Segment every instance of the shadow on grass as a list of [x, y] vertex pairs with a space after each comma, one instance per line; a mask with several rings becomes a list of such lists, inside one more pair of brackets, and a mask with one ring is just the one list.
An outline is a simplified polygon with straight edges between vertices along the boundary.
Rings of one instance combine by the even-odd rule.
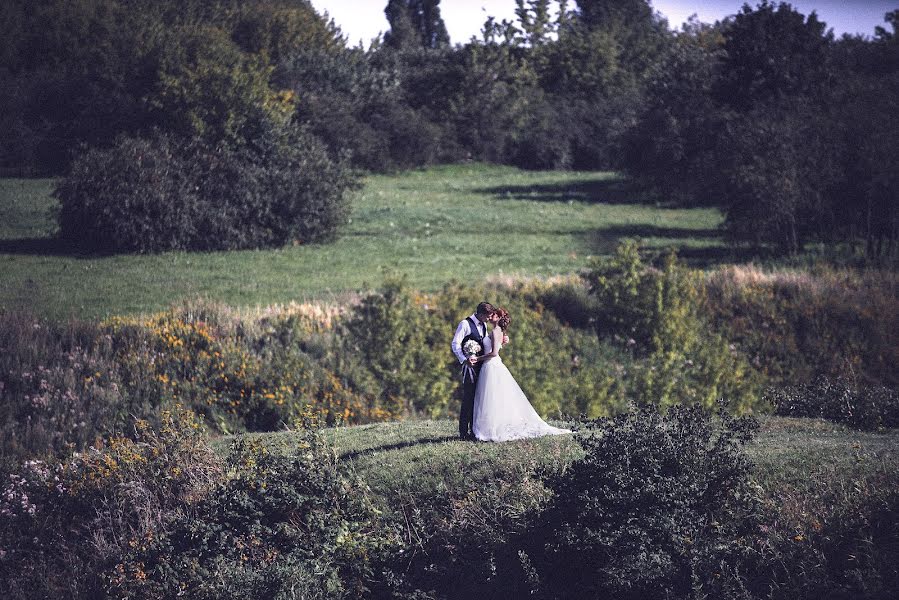
[[590, 203], [621, 204], [655, 204], [654, 200], [636, 188], [633, 183], [622, 179], [610, 180], [576, 180], [550, 184], [498, 186], [479, 189], [478, 192], [491, 194], [501, 199], [510, 199], [546, 202], [564, 202], [573, 201]]
[[72, 245], [56, 237], [29, 237], [31, 238], [0, 239], [0, 254], [47, 256], [83, 258], [93, 258], [111, 256], [116, 253], [111, 251], [107, 252], [97, 251], [90, 252]]
[[345, 453], [340, 455], [338, 459], [345, 460], [343, 459], [352, 460], [360, 457], [372, 455], [376, 453], [402, 449], [419, 445], [436, 444], [452, 441], [460, 441], [459, 436], [443, 436], [441, 437], [412, 440], [357, 450]]
[[603, 228], [596, 233], [604, 236], [642, 238], [663, 238], [709, 240], [723, 240], [723, 232], [715, 228], [688, 228], [662, 227], [644, 223], [615, 225]]
[[[722, 231], [711, 228], [692, 229], [688, 228], [661, 227], [649, 224], [632, 224], [628, 225], [616, 225], [596, 230], [589, 234], [587, 244], [595, 255], [612, 255], [623, 238], [633, 238], [644, 241], [655, 238], [673, 241], [669, 245], [653, 246], [653, 250], [662, 250], [667, 247], [674, 248], [679, 259], [691, 267], [702, 268], [723, 264], [742, 263], [765, 258], [766, 254], [758, 249], [742, 246], [734, 246], [725, 242]], [[688, 244], [691, 240], [705, 243], [701, 246]]]

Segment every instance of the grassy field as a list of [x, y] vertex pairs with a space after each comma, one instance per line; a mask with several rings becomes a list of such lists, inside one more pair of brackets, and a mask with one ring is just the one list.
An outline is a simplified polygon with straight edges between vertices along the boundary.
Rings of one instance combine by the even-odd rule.
[[613, 173], [527, 172], [505, 166], [461, 165], [366, 178], [362, 189], [354, 193], [352, 220], [336, 243], [271, 250], [206, 253], [167, 253], [159, 255], [72, 256], [53, 243], [53, 180], [0, 179], [0, 308], [27, 309], [52, 318], [91, 318], [156, 311], [187, 297], [203, 296], [238, 307], [254, 307], [299, 300], [340, 300], [381, 283], [386, 273], [405, 273], [414, 287], [435, 291], [452, 278], [486, 284], [493, 278], [569, 274], [587, 265], [590, 257], [610, 252], [621, 237], [640, 237], [648, 247], [678, 246], [686, 260], [701, 265], [728, 259], [729, 254], [717, 230], [723, 216], [715, 209], [673, 209], [639, 203]]
[[[571, 435], [556, 436], [502, 443], [475, 443], [458, 441], [455, 436], [456, 423], [450, 420], [383, 423], [324, 430], [325, 437], [334, 447], [345, 470], [361, 477], [385, 511], [405, 503], [411, 497], [463, 496], [470, 490], [501, 485], [507, 481], [520, 481], [523, 475], [558, 470], [581, 454], [580, 447]], [[899, 430], [875, 433], [854, 430], [826, 421], [765, 416], [760, 418], [761, 428], [746, 450], [756, 466], [754, 479], [762, 487], [765, 496], [799, 521], [848, 503], [884, 474], [895, 474], [899, 469]], [[292, 447], [293, 432], [253, 434], [289, 452]], [[229, 438], [223, 437], [212, 444], [222, 452], [227, 446]]]

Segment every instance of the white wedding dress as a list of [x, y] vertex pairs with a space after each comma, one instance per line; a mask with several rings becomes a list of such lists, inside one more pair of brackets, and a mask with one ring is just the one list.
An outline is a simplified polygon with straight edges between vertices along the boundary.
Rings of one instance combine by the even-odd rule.
[[[473, 433], [478, 440], [496, 442], [558, 434], [572, 433], [570, 430], [554, 427], [543, 421], [534, 409], [498, 354], [484, 363], [479, 373], [474, 402]], [[489, 353], [492, 340], [485, 338], [485, 352]]]

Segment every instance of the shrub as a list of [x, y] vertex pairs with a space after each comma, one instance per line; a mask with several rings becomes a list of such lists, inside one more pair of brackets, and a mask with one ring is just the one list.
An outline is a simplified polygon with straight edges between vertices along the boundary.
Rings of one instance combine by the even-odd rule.
[[273, 430], [291, 423], [302, 414], [310, 410], [326, 423], [353, 422], [369, 417], [368, 403], [348, 389], [319, 360], [303, 351], [303, 326], [289, 316], [279, 323], [270, 318], [255, 330], [252, 320], [229, 322], [224, 308], [193, 305], [144, 319], [114, 318], [105, 323], [112, 337], [119, 340], [140, 339], [140, 345], [123, 345], [117, 357], [117, 362], [135, 376], [140, 388], [151, 389], [160, 399], [187, 404], [218, 431]]
[[360, 485], [339, 475], [335, 454], [324, 445], [312, 426], [305, 426], [292, 448], [278, 451], [238, 438], [224, 461], [215, 457], [199, 432], [199, 423], [186, 412], [166, 416], [159, 430], [138, 423], [135, 440], [112, 439], [106, 448], [50, 464], [32, 462], [11, 478], [0, 501], [0, 544], [5, 553], [0, 560], [0, 590], [9, 598], [65, 597], [172, 598], [187, 596], [196, 598], [289, 597], [337, 598], [360, 595], [364, 591], [371, 561], [388, 538], [382, 535]]
[[[0, 565], [0, 584], [4, 597], [17, 598], [59, 597], [92, 598], [103, 596], [119, 559], [129, 546], [151, 540], [165, 532], [165, 518], [178, 511], [193, 495], [205, 493], [212, 480], [220, 474], [196, 422], [187, 412], [164, 415], [161, 429], [152, 429], [144, 422], [137, 422], [133, 440], [113, 437], [104, 448], [49, 462], [29, 461], [6, 481], [0, 504], [0, 546], [4, 550]], [[133, 579], [142, 578], [142, 572], [133, 570], [126, 574]]]
[[89, 251], [159, 252], [169, 250], [214, 250], [267, 247], [319, 241], [333, 237], [348, 215], [347, 193], [354, 181], [344, 166], [331, 160], [320, 143], [310, 135], [286, 131], [261, 133], [254, 149], [208, 145], [198, 140], [187, 142], [160, 133], [149, 139], [121, 138], [108, 150], [91, 149], [75, 161], [68, 176], [60, 182], [54, 195], [60, 200], [60, 237], [78, 248]]
[[827, 377], [819, 377], [810, 383], [778, 388], [770, 388], [766, 393], [766, 400], [774, 406], [776, 414], [784, 416], [799, 417], [822, 418], [861, 429], [899, 428], [899, 395], [896, 390], [881, 386], [859, 386], [844, 378], [831, 379]]
[[[233, 444], [223, 466], [228, 477], [220, 478], [209, 492], [170, 521], [168, 535], [137, 545], [116, 567], [117, 578], [112, 581], [122, 597], [143, 598], [150, 594], [171, 598], [187, 595], [212, 598], [269, 597], [341, 598], [359, 595], [364, 589], [372, 552], [368, 545], [378, 536], [375, 514], [371, 512], [358, 484], [343, 479], [337, 469], [336, 457], [311, 433], [291, 452], [272, 450], [260, 444], [239, 440]], [[126, 574], [142, 571], [147, 579], [129, 578]]]
[[867, 385], [899, 386], [899, 374], [895, 367], [899, 358], [899, 349], [893, 332], [899, 331], [899, 309], [896, 274], [886, 270], [861, 271], [815, 267], [808, 270], [792, 270], [766, 271], [750, 265], [718, 269], [706, 278], [702, 310], [714, 327], [740, 350], [774, 387], [788, 387], [798, 382], [810, 381], [821, 375], [831, 378], [848, 377]]
[[279, 429], [308, 411], [327, 424], [381, 420], [387, 413], [371, 400], [377, 396], [370, 388], [350, 389], [344, 377], [348, 361], [333, 356], [333, 316], [323, 311], [302, 312], [304, 307], [283, 309], [259, 318], [240, 317], [222, 307], [206, 302], [193, 301], [167, 312], [142, 318], [116, 317], [98, 324], [79, 322], [53, 324], [16, 313], [0, 314], [0, 464], [0, 473], [28, 458], [58, 457], [89, 447], [104, 437], [126, 434], [133, 417], [158, 423], [160, 412], [180, 402], [203, 417], [206, 426], [218, 432]]
[[[387, 281], [382, 290], [367, 297], [347, 315], [345, 343], [341, 351], [342, 367], [334, 367], [338, 376], [343, 376], [345, 367], [355, 365], [356, 378], [366, 371], [371, 375], [368, 382], [378, 390], [378, 404], [391, 414], [425, 414], [430, 417], [455, 416], [458, 409], [459, 366], [449, 347], [452, 330], [459, 321], [472, 313], [484, 292], [452, 282], [437, 294], [422, 295], [410, 292], [402, 281]], [[625, 405], [625, 390], [619, 376], [628, 360], [627, 354], [602, 342], [591, 332], [565, 327], [538, 299], [544, 292], [513, 287], [492, 290], [492, 301], [510, 311], [515, 319], [511, 332], [512, 343], [505, 350], [504, 359], [537, 411], [544, 416], [586, 414], [592, 417], [612, 413]], [[358, 382], [347, 382], [348, 387], [358, 389]]]
[[618, 247], [614, 256], [596, 261], [585, 278], [595, 302], [594, 323], [598, 333], [621, 341], [640, 358], [635, 367], [633, 396], [639, 401], [661, 406], [698, 402], [710, 408], [719, 398], [727, 397], [738, 410], [752, 408], [757, 379], [747, 362], [699, 314], [704, 289], [697, 274], [681, 267], [673, 254], [667, 254], [660, 270], [643, 265], [636, 241], [627, 240]]
[[[763, 522], [754, 536], [753, 549], [743, 555], [741, 572], [748, 592], [744, 597], [777, 600], [812, 600], [822, 598], [856, 598], [870, 600], [884, 600], [895, 598], [899, 589], [899, 472], [891, 462], [881, 460], [880, 452], [868, 454], [858, 449], [863, 442], [852, 442], [853, 449], [838, 459], [810, 449], [805, 458], [775, 459], [776, 475], [768, 474], [761, 478], [769, 481], [765, 491]], [[847, 443], [860, 438], [856, 433], [843, 434]], [[832, 433], [840, 436], [840, 427], [832, 428]], [[788, 422], [785, 429], [796, 425]]]
[[73, 449], [82, 449], [94, 443], [101, 437], [123, 431], [134, 417], [148, 418], [156, 404], [154, 396], [133, 393], [134, 387], [115, 359], [115, 341], [96, 325], [76, 322], [54, 324], [17, 313], [0, 313], [0, 456], [0, 474], [27, 458], [68, 455]]
[[393, 416], [407, 416], [423, 412], [433, 417], [445, 413], [447, 404], [452, 396], [453, 383], [449, 376], [449, 366], [453, 358], [448, 349], [446, 326], [417, 302], [403, 280], [387, 280], [381, 291], [365, 297], [349, 316], [345, 325], [347, 351], [358, 353], [380, 384], [381, 405]]
[[551, 597], [572, 598], [601, 597], [629, 598], [690, 597], [697, 588], [712, 596], [723, 591], [720, 582], [722, 568], [740, 548], [743, 535], [753, 526], [756, 501], [750, 482], [750, 463], [742, 451], [757, 423], [751, 418], [731, 419], [722, 413], [720, 423], [713, 420], [708, 412], [698, 408], [672, 407], [665, 416], [652, 409], [642, 409], [589, 423], [579, 439], [586, 455], [546, 482], [554, 497], [539, 517], [527, 554], [539, 575], [540, 590]]

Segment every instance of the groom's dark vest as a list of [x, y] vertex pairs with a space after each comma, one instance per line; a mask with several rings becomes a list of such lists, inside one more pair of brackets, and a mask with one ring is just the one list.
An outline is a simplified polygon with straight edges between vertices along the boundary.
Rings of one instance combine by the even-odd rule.
[[[464, 337], [460, 345], [464, 349], [465, 344], [470, 340], [474, 340], [479, 344], [481, 349], [476, 356], [483, 356], [485, 353], [484, 341], [486, 337], [486, 333], [482, 335], [479, 323], [470, 317], [466, 319], [469, 323], [470, 333]], [[481, 367], [480, 363], [473, 367], [465, 361], [462, 366], [462, 371], [463, 381], [465, 381], [466, 376], [471, 375], [473, 379]]]

